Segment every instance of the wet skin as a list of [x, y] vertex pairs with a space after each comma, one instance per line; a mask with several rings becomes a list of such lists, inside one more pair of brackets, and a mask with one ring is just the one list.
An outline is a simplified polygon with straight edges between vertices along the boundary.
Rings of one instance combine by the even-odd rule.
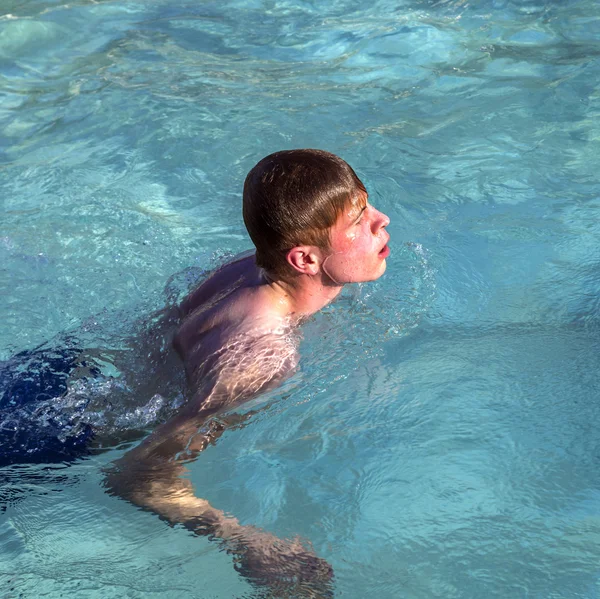
[[385, 229], [389, 223], [389, 218], [370, 204], [366, 196], [361, 196], [358, 201], [347, 210], [333, 227], [330, 234], [331, 244], [331, 254], [324, 260], [325, 270], [332, 280], [342, 284], [371, 281], [377, 279], [386, 271], [386, 259], [389, 254], [388, 242], [390, 237]]
[[[389, 218], [369, 204], [365, 195], [340, 216], [330, 233], [330, 249], [307, 248], [305, 252], [314, 259], [306, 265], [316, 270], [308, 275], [299, 272], [294, 283], [274, 281], [256, 266], [253, 255], [235, 261], [224, 267], [185, 299], [181, 306], [182, 323], [173, 343], [185, 365], [186, 371], [194, 388], [200, 385], [200, 379], [212, 370], [202, 366], [233, 340], [246, 336], [248, 341], [255, 341], [263, 335], [276, 336], [278, 331], [294, 325], [304, 317], [317, 311], [337, 296], [344, 284], [375, 280], [385, 273], [389, 236], [385, 229], [389, 223]], [[296, 364], [293, 359], [287, 366], [292, 369]]]
[[365, 193], [357, 197], [340, 216], [330, 231], [330, 247], [298, 246], [286, 254], [290, 275], [284, 279], [273, 277], [256, 266], [254, 255], [243, 257], [221, 268], [185, 299], [180, 306], [181, 322], [173, 344], [184, 364], [194, 396], [175, 417], [159, 427], [143, 442], [121, 458], [107, 476], [107, 485], [111, 493], [118, 495], [174, 524], [179, 523], [199, 534], [209, 534], [235, 556], [236, 568], [251, 580], [278, 593], [288, 592], [291, 579], [302, 587], [302, 596], [330, 596], [331, 567], [299, 541], [284, 541], [251, 526], [245, 526], [196, 496], [189, 480], [185, 478], [187, 462], [205, 448], [223, 430], [208, 425], [223, 410], [236, 406], [268, 389], [278, 385], [295, 370], [297, 363], [296, 347], [290, 332], [308, 316], [316, 312], [333, 300], [346, 283], [370, 281], [379, 278], [385, 271], [389, 236], [385, 229], [389, 223], [388, 217], [371, 206]]

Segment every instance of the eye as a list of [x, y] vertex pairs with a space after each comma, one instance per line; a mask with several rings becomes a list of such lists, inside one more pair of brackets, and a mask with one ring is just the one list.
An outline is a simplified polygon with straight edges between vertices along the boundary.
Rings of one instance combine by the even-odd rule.
[[367, 208], [366, 205], [361, 211], [354, 223], [355, 225], [359, 224], [362, 220]]

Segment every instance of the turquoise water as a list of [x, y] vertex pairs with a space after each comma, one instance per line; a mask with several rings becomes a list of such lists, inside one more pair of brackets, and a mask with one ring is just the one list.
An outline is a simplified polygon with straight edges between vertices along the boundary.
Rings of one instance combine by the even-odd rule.
[[[318, 147], [341, 154], [363, 178], [374, 204], [391, 216], [392, 253], [384, 279], [352, 290], [304, 327], [301, 372], [284, 387], [253, 405], [259, 413], [209, 447], [189, 469], [199, 495], [242, 520], [283, 537], [301, 536], [334, 567], [336, 596], [351, 598], [595, 598], [600, 597], [600, 223], [600, 6], [591, 0], [551, 2], [505, 1], [242, 1], [238, 2], [96, 1], [72, 3], [4, 0], [0, 22], [0, 194], [4, 210], [0, 232], [1, 296], [0, 359], [45, 342], [60, 346], [66, 330], [97, 350], [135, 350], [140, 318], [163, 306], [224, 258], [250, 247], [239, 212], [241, 185], [246, 172], [260, 157], [279, 148]], [[100, 468], [124, 452], [117, 448], [69, 466], [15, 466], [2, 471], [2, 494], [11, 500], [0, 518], [0, 597], [251, 597], [255, 592], [218, 548], [104, 493]], [[70, 390], [68, 400], [84, 418], [108, 429], [150, 428], [163, 417], [152, 397], [173, 408], [182, 396], [177, 374], [156, 373], [156, 387], [139, 393], [116, 388], [110, 359], [103, 357], [103, 378]], [[153, 368], [138, 355], [138, 369], [128, 375], [132, 387]]]

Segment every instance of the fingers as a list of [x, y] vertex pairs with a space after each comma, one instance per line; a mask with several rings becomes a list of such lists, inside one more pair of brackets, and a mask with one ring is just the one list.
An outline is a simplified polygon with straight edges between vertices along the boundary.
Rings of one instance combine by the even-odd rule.
[[269, 549], [263, 547], [257, 550], [248, 547], [243, 555], [238, 555], [235, 564], [236, 570], [251, 582], [279, 599], [287, 597], [325, 599], [333, 597], [333, 569], [327, 561], [306, 550], [298, 540], [294, 540], [284, 549], [279, 546], [275, 552], [273, 544]]

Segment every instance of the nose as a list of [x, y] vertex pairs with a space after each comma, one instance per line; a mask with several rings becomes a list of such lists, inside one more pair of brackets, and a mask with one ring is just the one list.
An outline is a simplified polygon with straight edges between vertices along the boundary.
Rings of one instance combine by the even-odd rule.
[[380, 229], [387, 227], [390, 223], [389, 217], [377, 209], [373, 208], [375, 213], [372, 220], [373, 226], [373, 230], [376, 234]]

